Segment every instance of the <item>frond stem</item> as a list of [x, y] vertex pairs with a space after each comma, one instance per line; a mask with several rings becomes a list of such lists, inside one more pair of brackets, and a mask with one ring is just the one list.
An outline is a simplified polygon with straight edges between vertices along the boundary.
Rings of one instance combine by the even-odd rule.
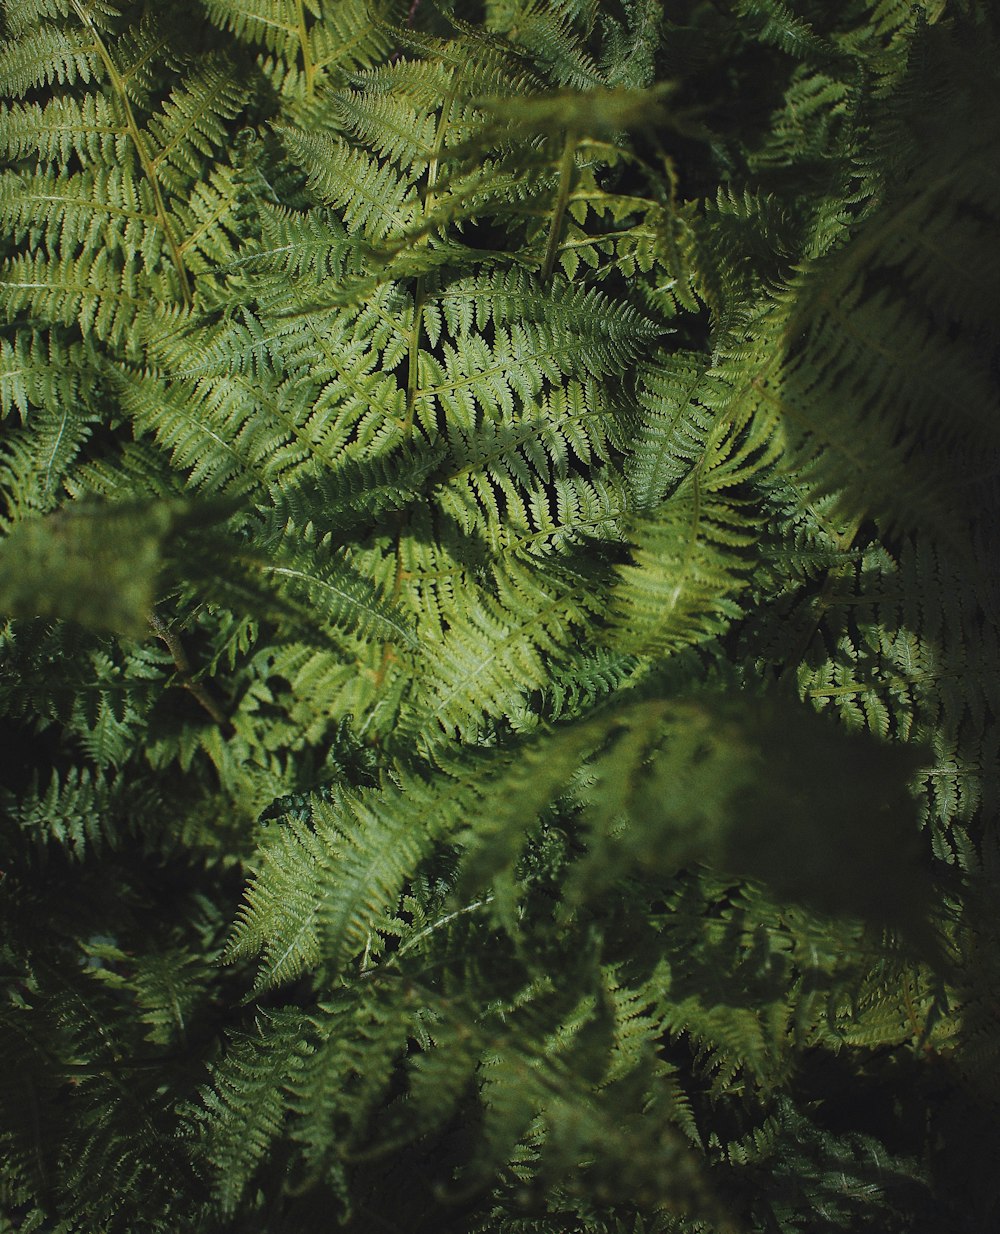
[[78, 16], [94, 37], [97, 50], [124, 110], [128, 131], [138, 155], [140, 164], [153, 192], [157, 216], [180, 281], [182, 297], [186, 307], [190, 307], [193, 299], [189, 277], [167, 213], [158, 178], [133, 110], [123, 79], [93, 19], [78, 0], [70, 0]]
[[406, 408], [403, 429], [404, 433], [408, 438], [413, 428], [418, 385], [420, 342], [422, 327], [422, 317], [425, 300], [425, 281], [423, 276], [418, 276], [414, 289], [413, 318], [409, 339], [407, 375]]
[[419, 942], [442, 927], [461, 916], [471, 913], [491, 903], [494, 899], [493, 895], [488, 895], [483, 898], [445, 915], [439, 918], [419, 931], [405, 942], [395, 953], [396, 957], [401, 956]]
[[[418, 385], [420, 341], [421, 337], [423, 308], [426, 301], [426, 278], [422, 275], [416, 279], [414, 291], [414, 315], [409, 341], [406, 404], [404, 432], [408, 437], [413, 426]], [[437, 126], [434, 145], [428, 164], [426, 185], [423, 204], [423, 211], [425, 218], [433, 211], [435, 193], [445, 132], [450, 121], [450, 112], [458, 89], [458, 74], [449, 92], [443, 102]], [[429, 231], [423, 238], [426, 242]]]
[[541, 269], [541, 279], [544, 284], [549, 282], [553, 273], [564, 219], [569, 200], [573, 177], [575, 152], [577, 147], [577, 136], [574, 130], [569, 130], [566, 135], [564, 146], [559, 165], [559, 182], [553, 216], [551, 221], [545, 253]]
[[233, 733], [232, 725], [218, 701], [204, 683], [194, 679], [192, 666], [179, 636], [154, 612], [148, 616], [148, 623], [158, 637], [166, 646], [172, 657], [182, 684], [227, 735]]
[[303, 0], [296, 0], [296, 7], [298, 31], [298, 36], [301, 48], [306, 89], [306, 95], [311, 100], [314, 96], [314, 89], [316, 66], [313, 61], [309, 41], [309, 32], [307, 26]]

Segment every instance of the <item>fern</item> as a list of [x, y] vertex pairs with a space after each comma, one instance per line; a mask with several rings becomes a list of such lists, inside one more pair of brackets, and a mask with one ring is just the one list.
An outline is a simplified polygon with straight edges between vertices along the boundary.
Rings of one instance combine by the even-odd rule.
[[0, 418], [0, 814], [1, 1227], [12, 1231], [433, 1230], [615, 1234], [988, 1229], [996, 1225], [997, 800], [996, 375], [996, 14], [980, 0], [814, 1], [491, 0], [477, 7], [361, 0], [190, 0], [160, 8], [130, 0], [23, 0], [0, 5]]

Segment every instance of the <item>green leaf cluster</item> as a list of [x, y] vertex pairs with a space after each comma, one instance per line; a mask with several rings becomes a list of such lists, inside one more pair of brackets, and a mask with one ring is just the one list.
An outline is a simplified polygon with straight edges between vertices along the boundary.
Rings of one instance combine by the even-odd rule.
[[679, 0], [486, 0], [477, 6], [377, 0], [9, 0], [0, 5], [0, 925], [0, 1234], [449, 1231], [459, 1234], [846, 1234], [864, 1230], [976, 1234], [997, 1224], [1000, 793], [998, 293], [1000, 25], [986, 0]]

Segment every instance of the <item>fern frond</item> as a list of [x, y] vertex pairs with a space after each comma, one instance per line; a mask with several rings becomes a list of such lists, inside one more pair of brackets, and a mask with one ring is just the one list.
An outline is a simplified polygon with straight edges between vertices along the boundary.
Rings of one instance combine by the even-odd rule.
[[[986, 699], [994, 688], [998, 671], [997, 640], [991, 628], [961, 602], [960, 569], [938, 545], [926, 541], [904, 544], [898, 558], [870, 548], [851, 569], [838, 575], [836, 590], [831, 589], [816, 643], [797, 670], [802, 694], [820, 708], [835, 708], [849, 727], [869, 728], [900, 740], [919, 738], [931, 745], [920, 774], [926, 791], [921, 806], [936, 856], [950, 864], [975, 865], [974, 849], [983, 797], [994, 793], [995, 778], [988, 751], [995, 734]], [[974, 682], [964, 678], [972, 647], [979, 665]]]
[[101, 243], [120, 251], [124, 262], [129, 263], [138, 258], [146, 268], [154, 268], [158, 262], [162, 241], [152, 195], [146, 183], [134, 181], [126, 170], [111, 167], [92, 175], [85, 173], [76, 176], [34, 175], [28, 185], [18, 176], [4, 177], [0, 184], [0, 213], [18, 243], [30, 237], [36, 247], [40, 241], [51, 254], [71, 253], [74, 249], [95, 250]]
[[[363, 94], [345, 90], [334, 96], [333, 109], [338, 125], [354, 138], [377, 150], [382, 158], [412, 169], [414, 174], [422, 174], [436, 154], [436, 124], [434, 115], [420, 111], [405, 98], [394, 93], [370, 90]], [[364, 85], [363, 77], [357, 84]]]
[[315, 19], [319, 16], [319, 5], [313, 0], [298, 3], [294, 0], [254, 0], [250, 3], [235, 3], [231, 0], [204, 0], [204, 5], [212, 21], [216, 24], [232, 31], [240, 40], [262, 43], [269, 51], [276, 51], [293, 61], [302, 49], [301, 39], [306, 33], [306, 14]]
[[316, 287], [326, 284], [336, 285], [344, 281], [350, 259], [359, 255], [359, 242], [349, 237], [335, 213], [318, 209], [307, 212], [295, 211], [263, 204], [259, 210], [258, 222], [261, 228], [259, 246], [252, 248], [238, 259], [238, 264], [269, 271], [282, 282], [277, 294], [283, 299], [289, 283], [295, 284], [301, 281], [308, 286]]
[[122, 810], [120, 785], [109, 777], [94, 774], [90, 768], [71, 768], [62, 778], [54, 771], [44, 792], [39, 786], [18, 801], [6, 803], [6, 811], [25, 836], [42, 846], [51, 843], [59, 845], [75, 859], [80, 860], [93, 851], [115, 846], [119, 836], [117, 817]]
[[[498, 772], [485, 791], [528, 799], [525, 784], [538, 782], [531, 794], [535, 811], [566, 790], [582, 812], [588, 857], [572, 873], [564, 893], [569, 904], [616, 878], [628, 870], [656, 872], [665, 877], [695, 860], [744, 877], [760, 878], [778, 894], [831, 912], [898, 915], [923, 946], [929, 942], [917, 903], [926, 896], [926, 885], [913, 857], [917, 843], [913, 817], [885, 819], [883, 859], [898, 878], [897, 853], [908, 848], [910, 889], [890, 904], [881, 881], [839, 889], [840, 903], [829, 900], [828, 870], [855, 845], [863, 845], [871, 861], [870, 815], [851, 836], [842, 825], [834, 830], [838, 855], [815, 848], [826, 824], [806, 837], [796, 806], [798, 765], [818, 780], [838, 774], [833, 765], [821, 766], [829, 730], [774, 704], [740, 708], [719, 698], [711, 715], [698, 706], [655, 700], [630, 702], [549, 734], [541, 733], [523, 746], [518, 770]], [[905, 784], [917, 760], [907, 751], [893, 749], [895, 771], [888, 768], [889, 749], [868, 741], [841, 740], [837, 758], [851, 759], [857, 779], [874, 782], [886, 773], [882, 789], [905, 811]], [[507, 867], [519, 843], [510, 816], [498, 799], [468, 839], [476, 870], [495, 872]], [[802, 743], [799, 760], [789, 751], [781, 780], [761, 781], [754, 769], [761, 764], [754, 748], [775, 747]], [[741, 742], [722, 741], [720, 723], [737, 726]], [[810, 818], [821, 808], [821, 799], [813, 798]], [[867, 792], [861, 788], [856, 812]]]
[[809, 21], [798, 17], [790, 6], [781, 0], [738, 0], [736, 10], [739, 17], [747, 20], [747, 25], [761, 41], [775, 46], [800, 61], [821, 60], [831, 55], [829, 45], [816, 34]]
[[747, 583], [750, 566], [746, 550], [756, 542], [756, 530], [734, 501], [715, 502], [697, 474], [673, 494], [660, 514], [631, 524], [629, 536], [633, 546], [633, 564], [621, 568], [611, 615], [614, 645], [627, 652], [658, 656], [666, 655], [683, 646], [720, 635], [742, 611], [737, 598]]
[[396, 46], [396, 32], [392, 26], [380, 19], [367, 0], [349, 0], [332, 8], [324, 5], [320, 21], [312, 26], [309, 33], [312, 45], [312, 59], [317, 80], [322, 75], [339, 86], [348, 76], [376, 65], [384, 65]]
[[[746, 584], [751, 563], [746, 551], [756, 542], [758, 531], [738, 487], [767, 466], [777, 444], [754, 424], [745, 432], [731, 426], [734, 409], [723, 371], [706, 372], [689, 360], [679, 360], [653, 376], [647, 388], [659, 394], [636, 446], [637, 495], [647, 512], [632, 523], [635, 565], [622, 567], [612, 610], [614, 637], [623, 650], [661, 656], [682, 645], [716, 635], [740, 612], [735, 597]], [[673, 480], [677, 484], [655, 512], [650, 505]], [[711, 408], [710, 399], [719, 407], [713, 417]]]
[[[820, 260], [806, 276], [784, 333], [785, 358], [779, 377], [762, 385], [766, 400], [781, 411], [789, 433], [792, 457], [809, 471], [810, 485], [818, 492], [846, 492], [858, 507], [883, 517], [891, 525], [914, 521], [913, 510], [922, 506], [924, 525], [954, 529], [954, 494], [933, 487], [931, 450], [941, 450], [957, 469], [973, 465], [972, 456], [996, 450], [994, 379], [972, 343], [1000, 272], [993, 261], [980, 262], [981, 238], [969, 218], [985, 206], [985, 184], [1000, 137], [995, 126], [969, 126], [961, 143], [930, 141], [939, 156], [916, 175], [918, 154], [912, 151], [885, 205], [868, 219], [852, 243]], [[964, 293], [961, 305], [940, 292], [959, 270]], [[947, 321], [967, 320], [969, 333], [952, 347]], [[915, 108], [909, 123], [933, 124]], [[820, 449], [826, 457], [819, 470], [810, 467]], [[969, 95], [959, 106], [976, 110], [976, 100]], [[929, 247], [924, 237], [932, 232], [939, 240]], [[869, 461], [880, 457], [877, 470]]]
[[[260, 954], [261, 961], [255, 987], [257, 991], [290, 980], [306, 969], [322, 966], [333, 980], [352, 959], [365, 953], [382, 915], [395, 906], [409, 874], [431, 849], [446, 804], [414, 782], [408, 783], [408, 808], [398, 808], [405, 798], [401, 790], [356, 795], [340, 792], [330, 801], [314, 801], [312, 827], [291, 820], [264, 852], [263, 864], [247, 891], [227, 953], [229, 960]], [[412, 826], [412, 812], [422, 798], [426, 812], [421, 827]]]
[[304, 1016], [296, 1010], [258, 1011], [255, 1031], [233, 1036], [224, 1059], [212, 1069], [213, 1086], [201, 1089], [202, 1108], [193, 1119], [192, 1132], [207, 1141], [203, 1150], [208, 1162], [215, 1167], [218, 1201], [224, 1213], [233, 1213], [249, 1181], [270, 1150], [287, 1117], [286, 1101], [282, 1088], [301, 1072], [311, 1047], [303, 1038]]
[[92, 413], [75, 405], [75, 382], [61, 380], [55, 373], [39, 374], [32, 355], [31, 371], [32, 392], [40, 398], [65, 395], [66, 399], [60, 408], [32, 409], [30, 426], [9, 433], [7, 442], [0, 452], [0, 478], [5, 490], [4, 501], [6, 508], [0, 516], [0, 528], [6, 531], [30, 516], [51, 513], [58, 504], [64, 487], [91, 433], [94, 420]]
[[466, 593], [464, 610], [451, 619], [436, 662], [418, 685], [404, 721], [407, 732], [432, 745], [441, 740], [441, 734], [461, 733], [466, 741], [476, 739], [485, 717], [518, 710], [518, 698], [541, 688], [561, 650], [572, 644], [574, 626], [584, 620], [594, 601], [584, 593], [580, 583], [570, 577], [543, 588], [525, 563], [510, 560], [494, 572], [492, 589]]
[[55, 95], [43, 105], [37, 103], [9, 104], [0, 108], [0, 142], [7, 158], [14, 163], [33, 155], [41, 162], [64, 167], [75, 156], [90, 163], [123, 164], [131, 160], [130, 139], [127, 121], [113, 98], [101, 94], [89, 93], [78, 99], [67, 95]]
[[[305, 1178], [315, 1180], [327, 1172], [335, 1175], [344, 1169], [345, 1157], [362, 1155], [363, 1149], [371, 1143], [372, 1124], [389, 1097], [400, 1060], [420, 1029], [420, 1008], [402, 983], [360, 981], [321, 1002], [310, 1016], [309, 1030], [318, 1045], [289, 1085], [289, 1103], [294, 1121], [294, 1139], [302, 1150]], [[342, 1132], [338, 1144], [330, 1144], [329, 1127], [334, 1119]]]
[[[138, 343], [134, 334], [134, 321], [147, 300], [150, 280], [144, 279], [135, 258], [122, 262], [116, 251], [104, 249], [78, 256], [64, 255], [52, 260], [41, 254], [19, 256], [7, 262], [0, 273], [0, 303], [12, 317], [25, 311], [38, 320], [78, 326], [83, 335], [92, 334], [104, 342], [135, 351]], [[168, 289], [165, 298], [174, 298]]]
[[359, 231], [372, 242], [378, 243], [401, 236], [413, 225], [418, 216], [415, 173], [402, 173], [390, 164], [381, 164], [360, 150], [325, 134], [282, 129], [280, 134], [291, 158], [307, 169], [309, 187], [321, 202], [340, 208], [344, 222], [349, 231]]
[[639, 509], [647, 513], [666, 498], [696, 465], [701, 457], [711, 430], [712, 407], [724, 397], [721, 385], [707, 376], [704, 357], [678, 351], [661, 359], [657, 367], [643, 366], [638, 398], [642, 420], [630, 437], [630, 478]]
[[349, 0], [332, 8], [315, 0], [253, 0], [249, 3], [237, 3], [232, 0], [204, 0], [203, 6], [210, 20], [219, 28], [228, 31], [241, 42], [261, 46], [273, 55], [263, 66], [278, 94], [306, 105], [306, 115], [320, 85], [331, 79], [339, 86], [353, 70], [365, 68], [388, 55], [392, 45], [392, 30], [381, 22], [364, 0]]
[[331, 625], [343, 625], [363, 639], [379, 638], [415, 647], [419, 643], [413, 629], [372, 587], [369, 581], [352, 569], [350, 558], [331, 551], [330, 538], [296, 534], [294, 525], [285, 531], [289, 541], [294, 539], [309, 546], [309, 554], [279, 552], [273, 562], [260, 563], [259, 568], [263, 578], [277, 582], [283, 595], [290, 597], [306, 625], [320, 614]]
[[508, 23], [500, 26], [501, 32], [510, 35], [518, 48], [522, 48], [543, 68], [544, 74], [558, 85], [580, 90], [592, 89], [603, 84], [595, 61], [582, 46], [579, 32], [574, 27], [573, 14], [559, 10], [538, 0], [529, 0], [526, 4], [520, 5], [516, 16], [516, 34], [510, 30], [515, 24], [512, 13], [507, 15]]
[[229, 66], [209, 61], [200, 65], [185, 78], [149, 119], [143, 136], [149, 152], [149, 171], [166, 191], [179, 195], [185, 193], [202, 170], [205, 160], [219, 149], [227, 133], [227, 123], [235, 117], [246, 102], [247, 94], [234, 80]]
[[[489, 279], [464, 278], [427, 297], [426, 305], [439, 305], [452, 336], [488, 331], [491, 324], [496, 328], [509, 328], [517, 322], [528, 332], [531, 322], [548, 332], [551, 356], [565, 373], [621, 374], [651, 345], [658, 332], [655, 323], [642, 316], [631, 304], [613, 301], [595, 288], [583, 289], [561, 280], [546, 289], [526, 273], [515, 270], [491, 275]], [[562, 348], [580, 348], [580, 359], [574, 363], [560, 354]]]
[[[178, 198], [171, 202], [170, 219], [174, 234], [180, 237], [177, 247], [181, 260], [195, 278], [202, 274], [214, 274], [234, 260], [235, 240], [239, 227], [237, 212], [238, 194], [232, 171], [224, 166], [218, 166], [199, 180], [184, 199]], [[208, 301], [209, 292], [203, 282], [199, 289]]]
[[33, 30], [30, 38], [12, 37], [0, 46], [0, 89], [5, 95], [22, 98], [35, 88], [63, 85], [89, 84], [99, 76], [99, 52], [87, 30], [79, 25], [65, 29], [60, 25], [45, 23]]

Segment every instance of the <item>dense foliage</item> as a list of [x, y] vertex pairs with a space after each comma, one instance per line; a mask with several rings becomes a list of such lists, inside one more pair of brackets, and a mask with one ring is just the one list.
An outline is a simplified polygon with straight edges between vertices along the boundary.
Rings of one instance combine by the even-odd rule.
[[997, 503], [1000, 366], [1000, 29], [989, 0], [441, 0], [4, 0], [0, 49], [0, 304], [0, 714], [5, 783], [0, 795], [0, 1231], [94, 1234], [356, 1231], [606, 1234], [984, 1231], [1000, 1223], [1000, 1044]]

